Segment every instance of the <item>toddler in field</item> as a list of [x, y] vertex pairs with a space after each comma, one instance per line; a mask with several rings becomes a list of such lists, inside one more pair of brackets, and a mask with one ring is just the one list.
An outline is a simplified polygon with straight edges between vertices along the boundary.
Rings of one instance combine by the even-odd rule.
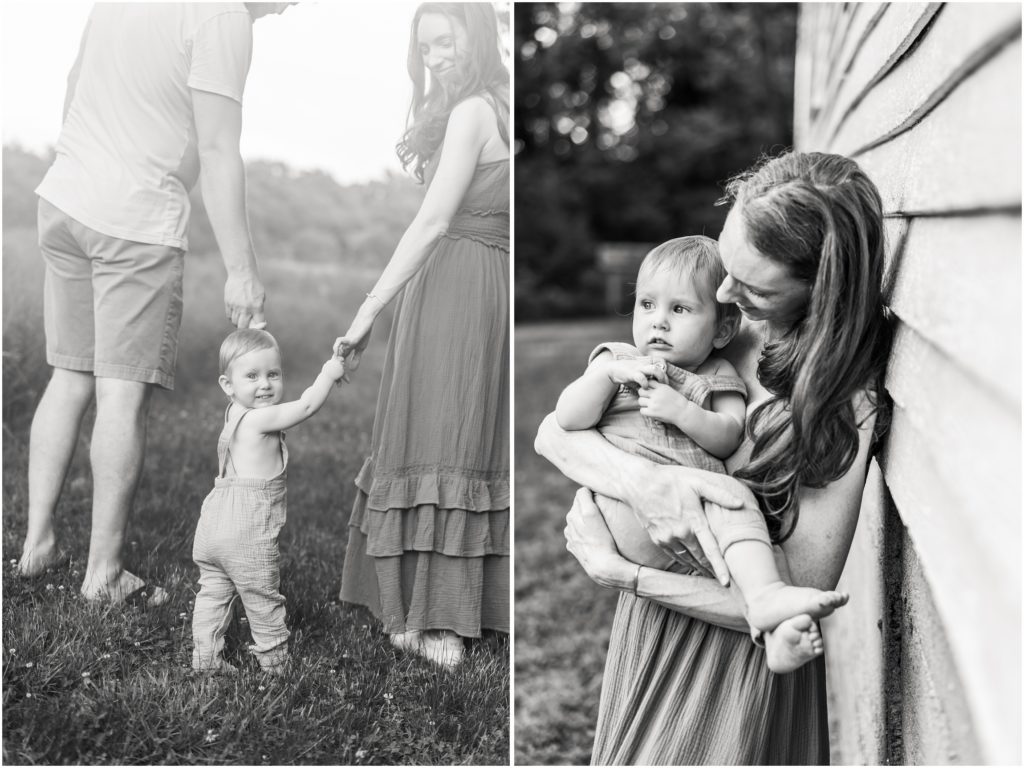
[[[715, 291], [726, 275], [714, 240], [700, 236], [673, 239], [653, 249], [642, 262], [637, 279], [633, 326], [633, 345], [615, 342], [600, 344], [591, 354], [587, 371], [562, 392], [554, 414], [564, 430], [597, 429], [607, 440], [624, 450], [662, 464], [676, 464], [725, 473], [724, 459], [737, 450], [744, 436], [746, 387], [731, 364], [715, 354], [729, 343], [739, 328], [739, 309], [733, 305], [718, 304]], [[766, 633], [788, 618], [804, 613], [818, 619], [847, 602], [845, 594], [789, 586], [781, 580], [764, 520], [758, 509], [724, 510], [713, 505], [707, 508], [709, 524], [734, 580], [746, 603], [748, 623]], [[665, 570], [688, 553], [669, 554], [654, 544], [630, 508], [619, 501], [596, 493], [595, 498], [621, 555], [639, 565]], [[807, 637], [809, 646], [820, 647], [820, 636], [814, 624]], [[791, 672], [799, 663], [790, 668], [773, 668], [777, 672]]]
[[286, 474], [288, 455], [283, 432], [316, 414], [345, 372], [341, 358], [334, 357], [325, 362], [314, 383], [296, 401], [281, 403], [283, 380], [280, 352], [276, 340], [265, 330], [243, 329], [232, 332], [220, 346], [220, 386], [230, 399], [218, 443], [219, 471], [213, 491], [205, 498], [195, 536], [193, 558], [200, 570], [200, 590], [196, 597], [193, 618], [193, 669], [232, 672], [236, 669], [222, 658], [224, 635], [230, 622], [234, 600], [239, 596], [245, 609], [254, 642], [251, 648], [264, 671], [281, 672], [288, 655], [289, 632], [285, 624], [285, 599], [280, 593], [278, 536], [286, 518]]

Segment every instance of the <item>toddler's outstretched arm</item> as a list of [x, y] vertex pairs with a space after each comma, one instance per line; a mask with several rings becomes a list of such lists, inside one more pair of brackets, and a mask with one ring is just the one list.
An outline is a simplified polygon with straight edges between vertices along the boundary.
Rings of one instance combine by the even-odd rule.
[[278, 404], [252, 411], [246, 420], [248, 427], [263, 432], [274, 432], [288, 429], [301, 423], [313, 415], [323, 406], [335, 384], [343, 379], [345, 372], [344, 364], [339, 358], [333, 357], [325, 362], [320, 373], [311, 386], [307, 388], [297, 400]]

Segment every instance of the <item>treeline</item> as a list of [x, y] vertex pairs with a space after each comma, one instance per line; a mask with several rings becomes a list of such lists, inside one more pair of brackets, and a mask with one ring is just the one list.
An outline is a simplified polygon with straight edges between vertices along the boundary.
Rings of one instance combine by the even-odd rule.
[[[423, 187], [407, 177], [389, 174], [385, 180], [346, 186], [339, 185], [329, 174], [318, 171], [295, 171], [284, 163], [257, 161], [246, 165], [249, 218], [256, 252], [261, 259], [281, 259], [308, 262], [332, 262], [362, 265], [382, 265], [390, 256], [399, 239], [415, 214], [423, 197]], [[35, 227], [37, 199], [33, 192], [52, 161], [52, 156], [43, 157], [16, 146], [3, 146], [3, 219], [5, 228]], [[216, 245], [198, 185], [191, 193], [193, 207], [189, 236], [191, 254], [217, 254]]]
[[602, 241], [656, 242], [686, 234], [718, 235], [726, 210], [715, 206], [725, 180], [750, 166], [764, 152], [776, 152], [791, 145], [796, 5], [768, 3], [532, 3], [515, 5], [515, 275], [517, 320], [603, 312], [602, 279], [595, 269], [595, 250]]

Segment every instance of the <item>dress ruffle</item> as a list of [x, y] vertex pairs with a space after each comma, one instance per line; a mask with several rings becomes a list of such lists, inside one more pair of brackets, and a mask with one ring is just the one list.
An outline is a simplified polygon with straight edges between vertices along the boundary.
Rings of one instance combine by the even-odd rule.
[[373, 458], [367, 458], [355, 481], [356, 486], [368, 496], [370, 508], [377, 510], [387, 510], [416, 507], [423, 505], [434, 505], [445, 510], [458, 509], [474, 512], [483, 512], [508, 508], [510, 496], [508, 478], [472, 478], [466, 469], [458, 469], [448, 473], [433, 467], [402, 467], [399, 473], [382, 475], [375, 473]]
[[375, 557], [390, 557], [413, 551], [438, 553], [452, 557], [481, 557], [487, 555], [509, 556], [509, 507], [480, 512], [456, 508], [441, 508], [431, 503], [381, 510], [368, 505], [366, 493], [359, 492], [349, 525], [358, 528], [366, 538], [366, 554]]

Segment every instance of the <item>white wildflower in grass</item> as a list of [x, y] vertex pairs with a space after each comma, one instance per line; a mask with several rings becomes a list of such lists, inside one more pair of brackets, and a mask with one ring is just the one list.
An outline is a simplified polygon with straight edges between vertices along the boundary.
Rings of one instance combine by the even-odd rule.
[[136, 647], [140, 647], [141, 643], [138, 641], [134, 641], [134, 646]]
[[28, 662], [26, 662], [25, 665], [26, 668], [30, 668], [34, 667], [34, 662], [30, 661]]
[[109, 659], [111, 658], [111, 654], [110, 653], [106, 653], [101, 656], [101, 659]]
[[16, 566], [18, 561], [16, 560], [18, 559], [12, 559], [8, 562], [13, 566]]
[[32, 694], [30, 693], [26, 693], [25, 696], [25, 698], [32, 698]]
[[90, 672], [86, 671], [87, 672], [82, 672], [81, 675], [82, 678], [89, 678], [90, 676]]
[[58, 588], [59, 591], [63, 591], [65, 590], [65, 586], [63, 585], [59, 585]]
[[187, 618], [187, 614], [186, 612], [182, 612], [180, 613], [179, 614], [179, 618], [183, 619]]
[[17, 650], [16, 648], [12, 648], [8, 650], [10, 654], [15, 655], [17, 654]]
[[55, 589], [54, 585], [52, 584], [47, 584], [46, 583], [45, 588], [47, 591], [51, 591]]
[[211, 743], [215, 741], [218, 737], [217, 732], [213, 729], [208, 729], [206, 734], [204, 738], [204, 743]]
[[366, 749], [358, 749], [355, 754], [356, 759], [364, 759], [368, 753]]
[[390, 693], [385, 693], [384, 695], [383, 693], [383, 698], [387, 701], [391, 702], [394, 698], [394, 695]]
[[263, 692], [261, 691], [265, 691], [265, 686], [263, 685], [259, 685], [258, 687], [258, 691]]
[[333, 674], [332, 675], [336, 673], [336, 669], [332, 668], [330, 669], [329, 670], [329, 674]]

